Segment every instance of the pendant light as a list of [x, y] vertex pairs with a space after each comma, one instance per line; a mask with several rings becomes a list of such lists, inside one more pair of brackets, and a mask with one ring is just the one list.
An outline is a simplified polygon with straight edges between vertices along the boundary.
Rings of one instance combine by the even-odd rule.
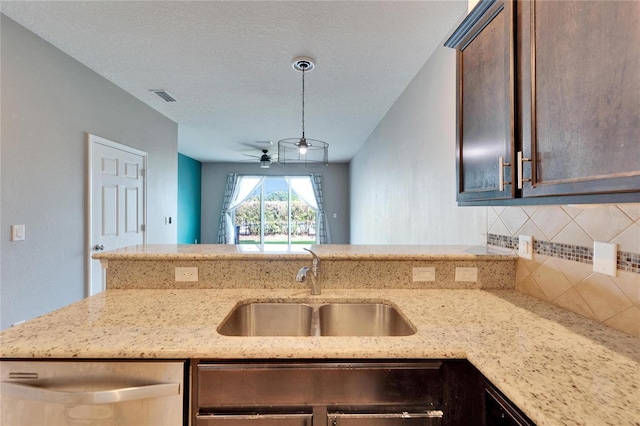
[[278, 163], [284, 165], [292, 164], [290, 165], [302, 164], [305, 166], [324, 166], [328, 165], [328, 143], [319, 140], [306, 138], [305, 133], [305, 73], [315, 69], [315, 63], [312, 58], [304, 57], [298, 57], [293, 60], [292, 65], [293, 69], [302, 73], [302, 137], [298, 138], [289, 138], [278, 141]]

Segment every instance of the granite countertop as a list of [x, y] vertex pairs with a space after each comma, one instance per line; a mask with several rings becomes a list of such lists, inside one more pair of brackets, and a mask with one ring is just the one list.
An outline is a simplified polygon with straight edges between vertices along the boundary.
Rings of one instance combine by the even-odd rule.
[[335, 244], [306, 246], [302, 245], [253, 245], [249, 244], [237, 245], [213, 244], [184, 245], [164, 244], [149, 244], [128, 247], [94, 254], [92, 258], [104, 260], [200, 260], [215, 259], [219, 260], [264, 259], [290, 260], [307, 259], [310, 255], [303, 247], [310, 248], [322, 259], [341, 260], [448, 260], [452, 259], [463, 260], [513, 260], [516, 255], [481, 246], [455, 245], [346, 245]]
[[[254, 289], [197, 290], [109, 290], [0, 333], [0, 356], [4, 358], [205, 358], [221, 359], [245, 358], [467, 358], [538, 425], [638, 425], [640, 421], [640, 340], [569, 312], [514, 291], [369, 289], [326, 290], [319, 297], [297, 289], [260, 290]], [[218, 334], [216, 328], [235, 305], [242, 301], [271, 301], [285, 299], [304, 301], [336, 301], [385, 300], [397, 306], [417, 329], [416, 335], [399, 337], [231, 337]]]

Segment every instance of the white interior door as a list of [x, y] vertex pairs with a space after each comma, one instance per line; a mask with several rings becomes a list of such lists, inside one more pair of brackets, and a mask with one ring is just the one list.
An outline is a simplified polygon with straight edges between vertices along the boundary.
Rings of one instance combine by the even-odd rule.
[[91, 259], [91, 255], [97, 251], [108, 250], [145, 243], [145, 208], [146, 204], [145, 183], [146, 153], [93, 135], [88, 135], [89, 155], [89, 226], [88, 275], [87, 292], [88, 296], [101, 292], [105, 289], [105, 273], [98, 260]]

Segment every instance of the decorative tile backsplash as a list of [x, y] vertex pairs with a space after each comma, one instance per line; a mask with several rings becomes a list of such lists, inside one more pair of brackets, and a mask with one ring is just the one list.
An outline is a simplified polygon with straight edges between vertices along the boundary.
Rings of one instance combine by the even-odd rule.
[[[585, 247], [568, 244], [534, 240], [533, 246], [533, 251], [538, 254], [590, 264], [593, 264], [593, 247]], [[636, 273], [640, 273], [640, 254], [622, 251], [618, 251], [617, 256], [617, 269]], [[518, 246], [518, 237], [512, 237], [493, 234], [487, 234], [487, 243], [494, 246], [516, 250]]]
[[[542, 299], [636, 336], [640, 336], [640, 203], [628, 204], [588, 206], [549, 206], [489, 207], [487, 214], [487, 244], [517, 251], [518, 235], [531, 235], [534, 239], [534, 253], [533, 260], [519, 258], [516, 273], [516, 289], [533, 296]], [[617, 269], [616, 277], [596, 273], [592, 271], [594, 241], [618, 244]]]

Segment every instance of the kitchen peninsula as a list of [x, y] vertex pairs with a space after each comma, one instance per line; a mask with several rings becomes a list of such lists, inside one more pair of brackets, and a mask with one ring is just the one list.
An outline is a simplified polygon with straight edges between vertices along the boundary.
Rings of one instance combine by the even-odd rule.
[[[310, 265], [311, 256], [305, 252], [270, 253], [258, 250], [248, 255], [235, 246], [139, 246], [98, 255], [116, 275], [129, 277], [106, 291], [0, 333], [0, 354], [1, 358], [146, 359], [325, 359], [467, 359], [538, 425], [637, 425], [640, 421], [640, 340], [513, 290], [514, 256], [507, 254], [492, 253], [481, 247], [333, 246], [315, 247], [321, 262], [322, 295], [311, 296], [306, 284], [293, 281], [298, 267]], [[243, 302], [282, 301], [385, 301], [397, 307], [417, 331], [414, 335], [398, 337], [324, 337], [241, 337], [220, 335], [216, 329], [234, 307]], [[455, 266], [478, 267], [478, 280], [465, 289], [450, 276]], [[176, 282], [165, 277], [176, 266], [199, 266], [198, 282]], [[412, 281], [408, 270], [401, 279], [393, 279], [399, 269], [435, 266], [435, 281]], [[360, 281], [339, 283], [345, 268], [350, 277], [360, 277]], [[217, 267], [226, 275], [224, 280], [212, 274]], [[237, 276], [239, 266], [246, 268], [249, 276]], [[134, 280], [133, 269], [144, 269]], [[254, 278], [251, 267], [260, 271]], [[152, 289], [153, 279], [161, 284]]]

